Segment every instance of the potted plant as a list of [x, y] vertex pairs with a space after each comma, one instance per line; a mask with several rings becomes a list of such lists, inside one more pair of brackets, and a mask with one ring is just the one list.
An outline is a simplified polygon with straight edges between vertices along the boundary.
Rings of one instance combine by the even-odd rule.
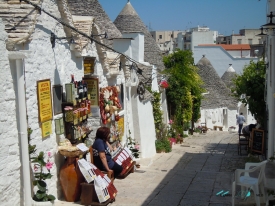
[[177, 142], [176, 139], [176, 134], [175, 127], [173, 123], [174, 123], [173, 120], [169, 120], [169, 126], [167, 132], [167, 137], [168, 137], [170, 142], [173, 144]]
[[161, 140], [156, 140], [155, 142], [156, 152], [159, 153], [164, 152], [165, 151], [163, 143]]
[[183, 125], [183, 131], [184, 129], [183, 133], [184, 135], [188, 135], [189, 126], [189, 122], [184, 122]]
[[176, 138], [176, 142], [181, 144], [183, 142], [183, 138], [182, 138], [181, 134], [178, 134]]
[[164, 152], [167, 153], [171, 152], [172, 147], [171, 146], [171, 142], [167, 139], [169, 138], [164, 138], [163, 140], [162, 138], [163, 149], [164, 147]]
[[49, 161], [51, 154], [52, 153], [48, 152], [46, 162], [44, 159], [44, 152], [40, 152], [39, 155], [32, 154], [35, 155], [31, 157], [32, 163], [33, 163], [34, 177], [33, 184], [35, 192], [34, 191], [33, 202], [32, 206], [41, 206], [39, 205], [47, 206], [51, 206], [55, 204], [53, 203], [55, 199], [54, 195], [48, 194], [48, 190], [47, 186], [46, 179], [51, 179], [52, 175], [50, 172], [51, 167], [52, 169], [53, 163]]
[[128, 133], [129, 131], [129, 136], [127, 138], [127, 145], [129, 149], [132, 153], [136, 160], [137, 159], [139, 158], [140, 151], [139, 153], [140, 146], [136, 140], [132, 138], [131, 137], [131, 133], [129, 129]]

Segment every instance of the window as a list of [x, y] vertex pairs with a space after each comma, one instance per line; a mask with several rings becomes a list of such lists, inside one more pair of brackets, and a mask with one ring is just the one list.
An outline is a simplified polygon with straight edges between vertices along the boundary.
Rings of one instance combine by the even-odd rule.
[[248, 39], [248, 44], [252, 45], [252, 39]]
[[242, 44], [242, 39], [238, 39], [237, 42], [238, 40], [238, 44]]
[[159, 39], [162, 39], [162, 35], [159, 35]]

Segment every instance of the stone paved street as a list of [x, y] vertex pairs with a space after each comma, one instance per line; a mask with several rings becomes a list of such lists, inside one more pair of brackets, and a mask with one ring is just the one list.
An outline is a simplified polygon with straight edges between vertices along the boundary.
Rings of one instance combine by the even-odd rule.
[[[209, 131], [205, 134], [196, 134], [184, 139], [184, 143], [173, 145], [172, 153], [157, 153], [153, 159], [142, 159], [140, 162], [141, 167], [136, 172], [129, 175], [126, 179], [120, 180], [115, 180], [114, 184], [118, 190], [118, 194], [115, 202], [108, 205], [115, 206], [141, 205], [158, 206], [220, 206], [231, 205], [231, 185], [233, 178], [233, 173], [236, 168], [244, 168], [246, 154], [240, 157], [237, 153], [237, 146], [238, 138], [237, 133], [232, 133], [220, 131]], [[236, 198], [236, 205], [254, 205], [253, 194], [246, 201]], [[216, 193], [222, 190], [229, 191], [228, 196], [224, 197], [216, 196]], [[70, 203], [59, 201], [54, 205], [58, 206], [65, 205], [78, 205], [81, 203]]]

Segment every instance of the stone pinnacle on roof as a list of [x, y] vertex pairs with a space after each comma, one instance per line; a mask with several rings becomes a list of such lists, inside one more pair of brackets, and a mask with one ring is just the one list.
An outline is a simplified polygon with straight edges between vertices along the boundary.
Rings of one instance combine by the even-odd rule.
[[125, 6], [114, 21], [115, 26], [119, 29], [121, 33], [136, 32], [144, 33], [144, 61], [156, 66], [158, 70], [162, 70], [165, 68], [162, 60], [162, 56], [161, 51], [144, 24], [133, 7], [129, 1], [128, 1]]
[[232, 79], [236, 77], [237, 75], [233, 67], [232, 68], [232, 64], [229, 64], [229, 68], [226, 71], [222, 76], [221, 78], [225, 84], [228, 88], [232, 88], [234, 85], [232, 81]]
[[237, 101], [231, 96], [231, 92], [227, 87], [225, 84], [218, 75], [216, 71], [213, 67], [209, 60], [203, 54], [203, 56], [199, 61], [197, 64], [198, 69], [198, 73], [204, 82], [204, 88], [210, 93], [205, 95], [203, 100], [202, 101], [202, 108], [207, 109], [223, 107], [237, 108]]

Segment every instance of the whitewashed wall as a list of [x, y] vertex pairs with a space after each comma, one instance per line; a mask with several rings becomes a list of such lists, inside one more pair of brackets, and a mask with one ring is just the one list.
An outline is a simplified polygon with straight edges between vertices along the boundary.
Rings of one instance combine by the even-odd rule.
[[238, 131], [238, 125], [236, 123], [236, 118], [237, 110], [228, 109], [227, 112], [228, 110], [228, 125], [229, 127], [234, 126], [236, 127], [236, 131]]
[[200, 31], [193, 31], [191, 35], [191, 50], [193, 51], [195, 46], [198, 46], [200, 44], [214, 44], [215, 42], [216, 41], [212, 38], [215, 36], [215, 32], [213, 31], [204, 31], [206, 32]]
[[0, 171], [0, 197], [1, 205], [20, 205], [20, 201], [22, 193], [22, 189], [20, 179], [22, 174], [21, 169], [20, 155], [18, 133], [16, 121], [16, 106], [15, 95], [13, 78], [15, 78], [15, 71], [10, 68], [8, 56], [8, 52], [6, 49], [5, 40], [7, 39], [7, 35], [4, 29], [4, 27], [1, 17], [0, 20], [0, 66], [1, 70], [0, 81], [0, 87], [2, 88], [0, 91], [0, 105], [1, 109], [0, 114], [0, 134], [1, 138], [0, 143], [0, 164], [1, 162]]
[[230, 51], [227, 51], [232, 57], [237, 58], [242, 58], [240, 57], [245, 58], [250, 58], [250, 50], [246, 50], [242, 51], [238, 50], [234, 50]]
[[225, 131], [231, 126], [236, 126], [236, 116], [237, 110], [231, 110], [227, 108], [218, 108], [214, 109], [202, 109], [201, 112], [201, 117], [199, 123], [196, 124], [196, 126], [198, 126], [202, 123], [206, 122], [206, 124], [207, 128], [213, 129], [215, 125], [216, 126], [223, 126], [223, 130]]
[[[131, 138], [134, 138], [140, 145], [140, 150], [141, 152], [140, 157], [145, 158], [150, 158], [154, 156], [156, 152], [155, 149], [155, 137], [156, 139], [152, 107], [150, 100], [145, 103], [140, 101], [137, 95], [137, 85], [132, 84], [132, 86], [126, 88], [125, 99], [125, 103], [127, 108], [129, 108], [125, 112], [125, 128], [126, 136], [129, 136], [128, 130], [132, 131], [131, 132]], [[129, 47], [128, 49], [126, 40], [125, 43], [120, 45], [119, 42], [122, 42], [116, 40], [114, 45], [114, 49], [128, 55], [135, 60], [145, 65], [150, 66], [150, 64], [144, 61], [144, 35], [141, 33], [123, 33], [123, 38], [130, 38], [134, 39], [130, 43]], [[157, 89], [157, 80], [158, 79], [154, 78], [153, 83], [153, 90]]]
[[123, 33], [123, 37], [126, 38], [131, 38], [135, 39], [131, 42], [131, 47], [133, 52], [131, 57], [137, 61], [140, 62], [144, 62], [144, 34], [142, 33]]
[[[274, 95], [275, 91], [275, 83], [274, 74], [271, 74], [271, 70], [272, 72], [274, 71], [275, 63], [274, 59], [275, 47], [275, 40], [274, 35], [271, 35], [271, 30], [268, 34], [270, 35], [266, 38], [267, 43], [266, 44], [267, 52], [266, 50], [267, 56], [267, 62], [269, 62], [269, 66], [266, 71], [267, 81], [268, 82], [267, 87], [267, 102], [268, 116], [267, 129], [268, 131], [267, 136], [268, 134], [267, 141], [268, 139], [267, 146], [268, 144], [267, 158], [274, 156], [275, 148], [275, 126], [274, 121], [275, 123], [275, 117], [274, 113], [275, 111], [274, 107], [275, 103]], [[272, 10], [273, 14], [275, 11], [275, 0], [271, 0], [267, 1], [267, 5], [268, 11], [265, 13], [263, 10], [263, 15], [269, 15]], [[266, 23], [270, 22], [269, 21], [269, 18], [268, 17]], [[270, 48], [272, 48], [272, 51], [270, 51]]]
[[[54, 176], [49, 180], [47, 180], [49, 192], [58, 198], [62, 195], [58, 177], [59, 170], [63, 163], [64, 158], [57, 153], [57, 145], [60, 139], [64, 137], [63, 135], [59, 136], [55, 134], [54, 119], [52, 122], [52, 127], [53, 133], [48, 137], [42, 140], [40, 125], [38, 121], [37, 88], [37, 80], [50, 79], [52, 85], [59, 84], [63, 85], [63, 91], [65, 91], [64, 84], [71, 81], [71, 74], [75, 74], [75, 80], [80, 81], [85, 74], [82, 67], [83, 61], [83, 57], [76, 57], [73, 51], [70, 50], [67, 40], [57, 40], [54, 49], [50, 42], [51, 32], [54, 32], [58, 37], [62, 37], [66, 36], [63, 29], [63, 26], [47, 15], [43, 12], [38, 18], [34, 33], [31, 36], [31, 40], [28, 44], [17, 46], [17, 50], [30, 50], [30, 57], [24, 60], [25, 72], [26, 96], [26, 100], [28, 120], [28, 125], [33, 131], [31, 138], [31, 144], [37, 145], [37, 152], [43, 151], [46, 152], [50, 151], [53, 155], [51, 159], [55, 164], [51, 172]], [[20, 205], [19, 201], [23, 201], [22, 196], [22, 189], [20, 192], [20, 167], [18, 145], [18, 140], [16, 126], [16, 121], [14, 97], [14, 91], [9, 92], [9, 89], [13, 89], [13, 86], [5, 82], [8, 81], [12, 84], [11, 75], [10, 69], [5, 75], [1, 75], [4, 79], [0, 82], [4, 84], [5, 98], [4, 100], [7, 108], [3, 110], [9, 112], [9, 115], [3, 113], [2, 117], [10, 116], [0, 126], [1, 130], [1, 136], [8, 131], [7, 140], [1, 145], [2, 149], [1, 156], [8, 163], [2, 165], [12, 164], [6, 169], [1, 170], [1, 177], [8, 175], [5, 179], [5, 184], [1, 184], [3, 189], [7, 195], [0, 196], [14, 203], [18, 202], [18, 204], [8, 204], [11, 205]], [[94, 44], [91, 48], [95, 51], [87, 51], [87, 55], [93, 56], [97, 57], [95, 71], [100, 77], [100, 87], [104, 87], [116, 83], [118, 80], [106, 79], [98, 56]], [[60, 18], [60, 14], [54, 1], [49, 0], [45, 0], [42, 5], [43, 9], [50, 11], [52, 15]], [[3, 61], [1, 68], [6, 69], [9, 65]], [[1, 28], [1, 40], [6, 38], [3, 32], [4, 28]], [[7, 53], [6, 50], [0, 53], [3, 60]], [[53, 117], [55, 119], [61, 117], [61, 114]], [[99, 118], [95, 123], [99, 126]], [[1, 46], [1, 49], [6, 49], [5, 46]], [[121, 78], [122, 74], [117, 77]], [[12, 109], [7, 109], [11, 106]], [[0, 139], [5, 140], [5, 138]]]

